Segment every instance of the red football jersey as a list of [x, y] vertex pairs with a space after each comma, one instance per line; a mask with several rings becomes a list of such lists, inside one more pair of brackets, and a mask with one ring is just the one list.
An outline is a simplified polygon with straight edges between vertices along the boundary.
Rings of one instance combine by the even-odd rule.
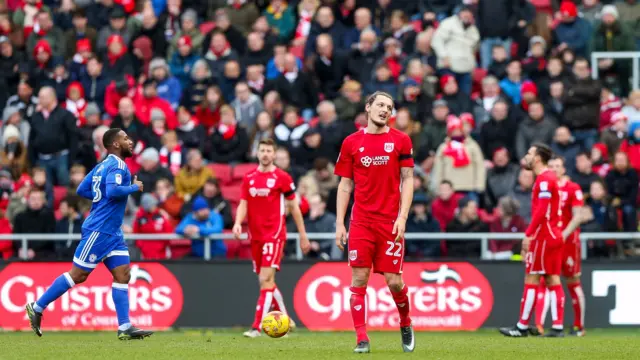
[[[538, 175], [535, 181], [532, 192], [532, 202], [531, 206], [532, 216], [532, 220], [526, 232], [526, 236], [533, 236], [537, 239], [543, 240], [556, 237], [559, 233], [562, 220], [562, 210], [560, 206], [560, 197], [558, 183], [556, 175], [550, 169], [546, 169]], [[546, 208], [541, 208], [546, 205]]]
[[242, 187], [242, 194], [241, 199], [247, 201], [247, 217], [249, 228], [249, 238], [253, 240], [264, 241], [275, 239], [284, 239], [286, 235], [285, 208], [285, 199], [292, 200], [295, 198], [295, 185], [290, 175], [284, 171], [278, 168], [271, 172], [260, 172], [257, 168], [244, 176]]
[[411, 140], [408, 135], [390, 127], [387, 133], [375, 134], [366, 133], [366, 128], [349, 135], [343, 142], [335, 169], [335, 174], [342, 177], [353, 179], [355, 188], [354, 203], [351, 216], [354, 221], [381, 221], [395, 220], [399, 214], [400, 200], [401, 167], [414, 167], [413, 152]]
[[[564, 229], [567, 227], [573, 216], [573, 208], [583, 206], [584, 204], [583, 194], [579, 185], [567, 179], [566, 181], [558, 183], [560, 196], [560, 205], [562, 213], [562, 221], [561, 228]], [[576, 229], [576, 234], [580, 230]]]

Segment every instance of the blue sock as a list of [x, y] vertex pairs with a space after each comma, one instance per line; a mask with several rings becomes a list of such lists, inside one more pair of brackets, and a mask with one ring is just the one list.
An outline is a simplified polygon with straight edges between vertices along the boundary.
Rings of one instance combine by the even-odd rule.
[[42, 313], [43, 310], [51, 303], [57, 299], [70, 289], [71, 287], [75, 285], [69, 273], [65, 272], [57, 278], [54, 281], [51, 285], [45, 292], [36, 302], [34, 309], [38, 312]]
[[128, 284], [112, 283], [112, 297], [116, 310], [118, 321], [119, 326], [118, 330], [126, 330], [132, 326], [129, 319], [129, 303], [128, 288]]

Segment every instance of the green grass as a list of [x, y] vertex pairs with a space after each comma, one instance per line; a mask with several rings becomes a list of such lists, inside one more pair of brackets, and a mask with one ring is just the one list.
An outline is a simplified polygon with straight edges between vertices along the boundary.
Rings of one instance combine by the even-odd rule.
[[600, 359], [615, 360], [640, 358], [640, 330], [591, 330], [586, 337], [557, 339], [539, 338], [512, 339], [503, 337], [495, 331], [485, 330], [473, 333], [417, 333], [415, 354], [402, 354], [399, 333], [391, 332], [371, 333], [372, 353], [368, 355], [357, 355], [350, 353], [355, 343], [354, 333], [313, 333], [301, 331], [282, 339], [271, 339], [264, 336], [257, 339], [246, 339], [241, 336], [241, 330], [197, 331], [180, 331], [159, 333], [145, 340], [127, 341], [117, 341], [115, 332], [85, 333], [45, 333], [41, 339], [30, 333], [0, 333], [0, 359], [116, 359], [120, 360], [139, 359], [161, 360], [166, 359], [261, 359], [277, 360], [296, 359], [306, 360], [315, 359], [349, 359], [353, 358], [382, 359], [397, 359], [409, 357], [416, 359], [479, 359], [485, 360], [502, 359]]

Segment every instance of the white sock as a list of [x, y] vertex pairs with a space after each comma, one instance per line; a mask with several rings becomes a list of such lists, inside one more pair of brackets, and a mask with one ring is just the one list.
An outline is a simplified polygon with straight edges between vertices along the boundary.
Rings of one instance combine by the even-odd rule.
[[132, 326], [131, 323], [127, 323], [120, 325], [118, 328], [118, 330], [122, 331], [126, 331], [127, 330]]
[[34, 303], [33, 308], [36, 312], [41, 313], [45, 310], [36, 303]]

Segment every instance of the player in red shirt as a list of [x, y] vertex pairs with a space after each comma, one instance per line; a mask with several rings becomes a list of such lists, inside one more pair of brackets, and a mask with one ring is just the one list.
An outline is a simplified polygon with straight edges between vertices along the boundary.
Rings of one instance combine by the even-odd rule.
[[524, 337], [529, 335], [529, 320], [535, 303], [537, 290], [541, 277], [544, 276], [550, 295], [550, 303], [553, 322], [551, 331], [544, 336], [551, 337], [564, 337], [563, 327], [565, 294], [560, 279], [563, 252], [562, 219], [558, 181], [555, 173], [548, 168], [548, 163], [552, 156], [552, 150], [545, 144], [534, 144], [529, 149], [523, 160], [527, 168], [534, 171], [537, 177], [532, 192], [532, 217], [531, 222], [526, 231], [522, 244], [522, 254], [525, 261], [525, 285], [520, 310], [520, 321], [513, 327], [499, 329], [503, 335], [511, 337]]
[[296, 224], [300, 238], [300, 246], [304, 254], [308, 252], [310, 245], [306, 233], [302, 216], [295, 195], [295, 186], [290, 175], [274, 165], [275, 153], [275, 143], [270, 139], [260, 141], [258, 149], [259, 167], [245, 175], [243, 180], [241, 200], [237, 212], [233, 232], [236, 238], [240, 238], [242, 231], [242, 223], [246, 216], [248, 221], [248, 235], [251, 242], [254, 272], [259, 275], [260, 295], [258, 300], [252, 329], [244, 333], [245, 337], [254, 338], [261, 335], [261, 320], [272, 308], [287, 313], [281, 293], [275, 284], [275, 272], [279, 270], [286, 239], [285, 205], [287, 206]]
[[356, 353], [370, 353], [369, 338], [366, 331], [366, 308], [365, 295], [372, 266], [374, 272], [383, 274], [399, 311], [402, 345], [404, 352], [411, 352], [416, 348], [409, 310], [408, 288], [404, 284], [402, 277], [405, 226], [413, 195], [413, 152], [410, 138], [405, 134], [387, 125], [394, 107], [392, 96], [383, 92], [376, 92], [368, 97], [365, 107], [368, 120], [367, 127], [348, 136], [343, 142], [334, 173], [341, 176], [337, 198], [336, 243], [341, 250], [346, 243], [347, 235], [344, 220], [351, 193], [355, 190], [349, 233], [348, 250], [349, 265], [352, 269], [351, 296], [350, 300], [351, 312], [357, 337]]
[[[580, 280], [581, 270], [581, 244], [579, 238], [580, 231], [579, 227], [585, 220], [582, 209], [584, 205], [583, 195], [579, 185], [571, 181], [566, 174], [565, 159], [556, 156], [549, 162], [549, 166], [555, 173], [558, 179], [562, 217], [563, 236], [565, 240], [563, 248], [562, 267], [562, 275], [566, 280], [572, 300], [574, 315], [574, 325], [570, 335], [584, 336], [584, 321], [585, 299]], [[549, 303], [547, 299], [539, 293], [536, 304], [536, 326], [540, 332], [546, 312], [545, 306]]]

